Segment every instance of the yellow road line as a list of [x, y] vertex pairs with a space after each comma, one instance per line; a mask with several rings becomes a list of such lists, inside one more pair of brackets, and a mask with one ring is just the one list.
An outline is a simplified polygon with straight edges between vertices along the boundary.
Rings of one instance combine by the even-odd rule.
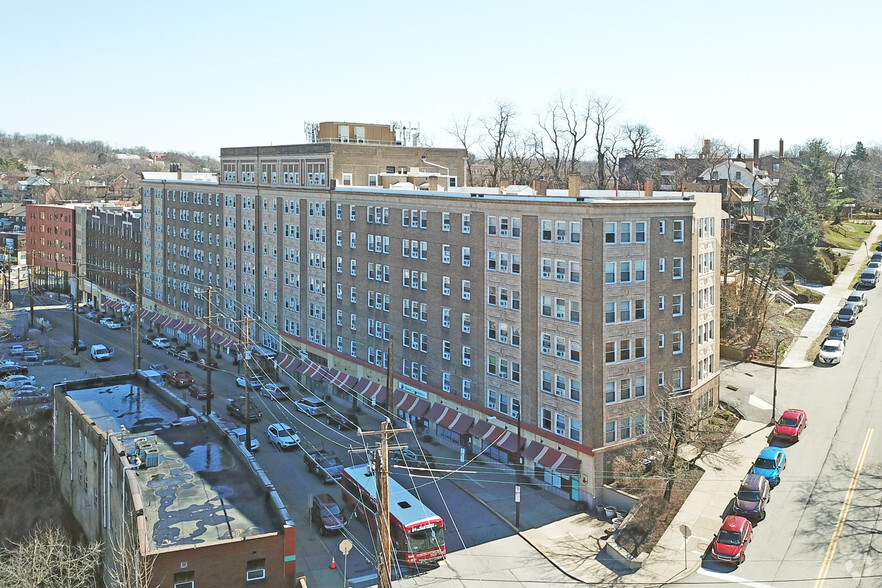
[[829, 544], [826, 553], [822, 566], [815, 583], [814, 588], [821, 588], [825, 581], [834, 556], [839, 539], [841, 535], [860, 475], [864, 460], [868, 451], [873, 432], [873, 428], [869, 428], [866, 434], [865, 439], [854, 470], [851, 479], [840, 513]]

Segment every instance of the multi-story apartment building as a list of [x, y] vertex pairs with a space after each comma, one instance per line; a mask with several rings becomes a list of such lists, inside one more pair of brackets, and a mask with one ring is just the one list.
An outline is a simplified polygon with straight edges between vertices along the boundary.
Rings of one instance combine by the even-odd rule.
[[32, 278], [35, 287], [42, 289], [50, 289], [62, 292], [69, 292], [70, 276], [74, 270], [76, 237], [75, 224], [75, 207], [68, 205], [27, 204], [26, 209], [26, 239], [29, 264], [33, 267]]
[[84, 279], [80, 287], [89, 302], [96, 307], [102, 304], [108, 304], [112, 307], [118, 305], [120, 301], [129, 301], [134, 303], [136, 295], [136, 275], [142, 271], [141, 257], [142, 253], [141, 241], [142, 235], [140, 210], [133, 210], [92, 206], [77, 212], [84, 217], [87, 240], [85, 248], [78, 256], [80, 277]]
[[[436, 403], [430, 410], [403, 414], [445, 441], [508, 463], [523, 457], [525, 470], [576, 499], [591, 499], [601, 482], [606, 454], [644, 435], [659, 395], [678, 397], [707, 409], [717, 405], [719, 368], [717, 262], [721, 211], [719, 194], [584, 191], [574, 176], [568, 190], [542, 192], [522, 185], [488, 189], [461, 187], [463, 151], [326, 143], [222, 150], [220, 183], [144, 179], [146, 302], [153, 310], [188, 321], [202, 314], [203, 304], [194, 292], [209, 285], [217, 289], [218, 325], [233, 334], [242, 315], [259, 317], [249, 337], [264, 347], [308, 358], [346, 373], [384, 383], [393, 339], [397, 406], [403, 392]], [[521, 431], [524, 439], [494, 433], [502, 425]], [[344, 386], [331, 390], [342, 397], [365, 391]]]

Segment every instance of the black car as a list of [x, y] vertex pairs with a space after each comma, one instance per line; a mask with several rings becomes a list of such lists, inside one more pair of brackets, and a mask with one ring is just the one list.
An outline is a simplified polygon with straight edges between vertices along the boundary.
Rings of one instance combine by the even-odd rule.
[[344, 414], [334, 410], [326, 415], [327, 424], [335, 427], [339, 430], [349, 429], [354, 430], [359, 428], [359, 422], [358, 415], [354, 412], [348, 412]]
[[29, 370], [27, 365], [23, 365], [13, 364], [4, 364], [0, 366], [0, 377], [4, 377], [10, 375], [27, 375]]
[[849, 336], [849, 328], [844, 326], [835, 326], [830, 329], [826, 339], [836, 340], [840, 340], [844, 342], [848, 340]]

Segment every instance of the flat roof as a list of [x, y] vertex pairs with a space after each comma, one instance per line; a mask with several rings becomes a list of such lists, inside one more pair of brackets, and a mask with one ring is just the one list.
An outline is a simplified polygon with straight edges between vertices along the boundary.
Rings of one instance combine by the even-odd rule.
[[275, 519], [246, 464], [231, 453], [230, 445], [209, 427], [198, 424], [183, 424], [176, 413], [136, 382], [68, 390], [68, 395], [101, 430], [112, 430], [125, 446], [127, 455], [134, 456], [137, 440], [145, 440], [158, 450], [158, 465], [135, 470], [137, 483], [142, 497], [148, 536], [155, 549], [187, 546], [272, 532], [276, 530]]

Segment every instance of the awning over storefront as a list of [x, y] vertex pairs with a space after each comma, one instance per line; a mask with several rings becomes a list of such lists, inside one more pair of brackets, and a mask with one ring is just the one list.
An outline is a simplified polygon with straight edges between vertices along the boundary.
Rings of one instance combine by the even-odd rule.
[[192, 335], [196, 333], [200, 328], [198, 324], [187, 324], [179, 330], [186, 335]]
[[518, 450], [518, 440], [521, 439], [520, 447], [523, 447], [523, 440], [516, 435], [515, 433], [506, 431], [505, 434], [498, 438], [493, 444], [503, 450], [509, 453], [516, 453]]
[[156, 321], [160, 316], [160, 314], [156, 312], [144, 309], [141, 309], [141, 318], [146, 322], [152, 323]]
[[469, 432], [474, 436], [483, 440], [491, 444], [493, 444], [508, 432], [504, 429], [496, 426], [486, 421], [479, 420], [474, 423]]
[[289, 354], [281, 353], [276, 357], [277, 365], [278, 369], [289, 371], [292, 370], [296, 370], [296, 367], [300, 365], [301, 360], [295, 356]]
[[338, 370], [334, 370], [337, 372], [331, 381], [333, 385], [345, 391], [350, 392], [354, 391], [354, 388], [359, 379], [354, 376]]
[[105, 301], [105, 306], [118, 311], [120, 309], [126, 304], [117, 300], [109, 299]]
[[386, 387], [370, 380], [368, 385], [362, 393], [368, 401], [370, 400], [376, 403], [381, 404], [385, 402], [387, 396], [386, 391]]
[[310, 378], [314, 378], [318, 373], [321, 367], [320, 365], [315, 363], [308, 360], [301, 360], [301, 365], [296, 369], [301, 373]]
[[441, 426], [459, 434], [465, 434], [471, 427], [475, 420], [474, 418], [464, 414], [448, 407], [437, 422]]
[[174, 319], [166, 326], [175, 331], [177, 331], [186, 325], [185, 321], [178, 319]]
[[581, 463], [577, 458], [568, 455], [537, 442], [531, 442], [523, 452], [523, 459], [534, 462], [544, 467], [558, 472], [564, 475], [571, 475], [579, 470]]
[[426, 417], [429, 421], [436, 422], [439, 420], [444, 413], [447, 407], [440, 403], [436, 402], [437, 403], [433, 403]]
[[159, 326], [164, 326], [168, 324], [172, 321], [172, 318], [165, 315], [159, 315], [156, 320], [157, 324], [161, 325]]

